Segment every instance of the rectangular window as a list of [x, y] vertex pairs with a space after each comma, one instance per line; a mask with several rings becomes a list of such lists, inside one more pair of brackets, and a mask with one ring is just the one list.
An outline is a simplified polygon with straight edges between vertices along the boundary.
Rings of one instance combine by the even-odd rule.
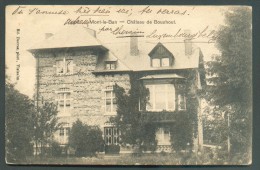
[[57, 61], [56, 62], [56, 68], [57, 74], [64, 74], [64, 64], [63, 60], [59, 60]]
[[170, 139], [170, 131], [168, 127], [161, 127], [157, 129], [156, 133], [157, 145], [169, 145], [171, 144]]
[[175, 89], [173, 84], [156, 84], [152, 85], [146, 85], [146, 86], [149, 90], [149, 95], [148, 102], [146, 106], [146, 110], [149, 111], [164, 111], [162, 110], [170, 111], [174, 111], [175, 109]]
[[186, 110], [186, 99], [184, 95], [183, 94], [179, 94], [178, 97], [178, 110]]
[[64, 128], [60, 128], [60, 134], [58, 135], [63, 136], [64, 136]]
[[167, 98], [165, 98], [167, 95], [167, 88], [166, 90], [165, 85], [155, 85], [154, 94], [155, 92], [155, 103], [154, 101], [155, 110], [166, 110], [166, 109], [167, 101], [166, 103]]
[[152, 67], [160, 67], [160, 59], [154, 58], [156, 59], [152, 59]]
[[165, 58], [153, 58], [152, 61], [152, 67], [165, 67], [170, 66], [170, 59], [167, 57], [163, 57]]
[[65, 130], [65, 136], [69, 136], [70, 132], [70, 128], [68, 126]]
[[61, 75], [62, 74], [73, 74], [73, 60], [71, 59], [67, 59], [63, 58], [63, 60], [57, 60], [56, 63], [56, 70], [57, 74]]
[[106, 113], [114, 115], [116, 113], [117, 105], [117, 104], [114, 91], [113, 92], [113, 87], [110, 86], [106, 88], [105, 93], [105, 109]]
[[170, 58], [162, 58], [162, 67], [166, 67], [169, 66], [169, 62], [170, 64], [169, 59]]
[[114, 62], [108, 62], [110, 63], [106, 63], [106, 70], [115, 70], [116, 68], [116, 63]]
[[119, 143], [119, 139], [120, 133], [118, 128], [112, 127], [105, 127], [104, 130], [104, 134], [105, 144], [108, 145], [118, 145]]
[[59, 130], [59, 136], [58, 140], [60, 144], [66, 144], [68, 143], [68, 139], [70, 131], [69, 123], [64, 123], [60, 129]]
[[69, 59], [70, 60], [66, 60], [65, 63], [66, 64], [65, 67], [66, 67], [65, 70], [67, 74], [72, 74], [73, 72], [73, 60]]
[[58, 113], [59, 111], [58, 115], [59, 117], [66, 116], [70, 116], [71, 108], [71, 103], [72, 99], [71, 98], [71, 94], [70, 92], [66, 87], [64, 91], [64, 89], [60, 89], [62, 90], [58, 92]]

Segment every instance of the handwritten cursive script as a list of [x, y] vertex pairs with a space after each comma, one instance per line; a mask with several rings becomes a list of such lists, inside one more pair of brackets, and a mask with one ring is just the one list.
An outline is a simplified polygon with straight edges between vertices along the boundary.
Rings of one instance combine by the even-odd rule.
[[98, 34], [102, 32], [108, 32], [114, 35], [131, 35], [135, 34], [134, 35], [142, 34], [145, 32], [138, 30], [140, 29], [132, 30], [128, 30], [124, 29], [124, 25], [120, 25], [122, 26], [119, 26], [115, 28], [107, 27], [108, 26], [103, 26], [103, 27], [99, 29]]
[[157, 29], [154, 30], [145, 37], [147, 38], [158, 39], [158, 40], [166, 38], [182, 38], [190, 40], [199, 39], [207, 39], [207, 42], [211, 43], [216, 41], [215, 40], [217, 39], [218, 35], [216, 31], [214, 30], [209, 30], [209, 26], [206, 26], [204, 29], [197, 31], [194, 33], [189, 33], [185, 32], [185, 30], [181, 28], [176, 32], [172, 34], [166, 33], [159, 33]]

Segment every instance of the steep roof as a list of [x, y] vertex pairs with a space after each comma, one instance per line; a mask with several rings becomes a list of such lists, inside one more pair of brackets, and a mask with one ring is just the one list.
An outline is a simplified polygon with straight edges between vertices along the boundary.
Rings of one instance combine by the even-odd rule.
[[[109, 50], [108, 52], [104, 54], [104, 56], [99, 57], [97, 63], [95, 70], [95, 72], [110, 72], [127, 71], [132, 71], [132, 69], [130, 68], [117, 57], [113, 52]], [[105, 62], [108, 61], [113, 61], [117, 62], [117, 65], [115, 70], [105, 70]]]
[[[101, 43], [95, 36], [95, 31], [90, 29], [79, 26], [75, 26], [71, 27], [68, 26], [59, 32], [39, 43], [34, 45], [29, 51], [48, 49], [62, 48], [81, 47], [97, 47], [103, 49], [107, 51], [99, 58], [94, 72], [136, 71], [163, 70], [181, 69], [198, 68], [199, 66], [201, 52], [200, 48], [193, 44], [192, 45], [192, 51], [190, 55], [185, 55], [185, 43], [179, 42], [163, 42], [165, 41], [157, 42], [139, 40], [138, 44], [139, 54], [133, 57], [130, 53], [130, 38], [124, 42], [116, 43]], [[149, 54], [153, 51], [158, 43], [160, 43], [172, 54], [174, 58], [174, 62], [171, 66], [165, 67], [152, 67]], [[105, 61], [117, 61], [117, 66], [115, 70], [105, 70]]]
[[[105, 47], [109, 50], [112, 55], [107, 57], [104, 61], [110, 59], [110, 57], [116, 57], [122, 63], [127, 66], [130, 70], [135, 71], [161, 70], [176, 69], [180, 69], [197, 68], [199, 67], [200, 53], [200, 48], [196, 46], [193, 43], [192, 47], [192, 51], [191, 55], [186, 55], [185, 52], [185, 47], [184, 43], [160, 42], [173, 54], [174, 58], [174, 63], [172, 66], [166, 67], [152, 67], [150, 63], [150, 56], [148, 55], [154, 48], [157, 45], [158, 41], [157, 43], [151, 42], [140, 42], [138, 43], [139, 55], [135, 56], [131, 56], [130, 53], [130, 44], [126, 42], [124, 43], [119, 43], [113, 44], [115, 43], [104, 44]], [[104, 70], [104, 67], [101, 67], [103, 63], [99, 63], [95, 71], [97, 72], [106, 71], [110, 71], [108, 70]]]
[[98, 39], [96, 38], [89, 32], [93, 31], [87, 28], [75, 26], [73, 27], [69, 27], [69, 26], [58, 32], [56, 33], [52, 36], [46, 39], [41, 42], [36, 44], [28, 50], [30, 51], [34, 50], [47, 49], [59, 48], [78, 47], [85, 47], [102, 46]]

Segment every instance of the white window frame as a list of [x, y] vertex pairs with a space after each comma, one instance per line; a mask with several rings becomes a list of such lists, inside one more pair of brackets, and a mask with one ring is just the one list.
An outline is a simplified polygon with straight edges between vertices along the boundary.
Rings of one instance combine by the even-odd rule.
[[[153, 58], [152, 61], [152, 67], [157, 67], [155, 68], [161, 67], [161, 62], [160, 58]], [[157, 61], [158, 62], [159, 60], [159, 65], [155, 66], [155, 61]]]
[[[166, 93], [165, 100], [165, 110], [168, 111], [175, 111], [176, 109], [176, 90], [174, 85], [172, 84], [148, 84], [145, 86], [151, 86], [152, 88], [152, 92], [150, 92], [150, 95], [153, 95], [152, 100], [153, 98], [152, 105], [153, 108], [152, 109], [148, 109], [147, 107], [147, 103], [146, 106], [146, 111], [162, 111], [164, 110], [158, 109], [156, 108], [155, 93], [156, 93], [155, 88], [156, 90], [155, 86], [160, 85], [164, 85]], [[173, 109], [169, 109], [168, 104], [169, 104], [168, 97], [169, 93], [168, 86], [169, 85], [173, 86], [174, 90], [174, 94], [172, 94], [174, 98], [173, 101]]]
[[[156, 138], [158, 142], [157, 145], [171, 145], [170, 138], [171, 140], [171, 136], [170, 131], [167, 127], [159, 127], [156, 132]], [[168, 131], [168, 133], [165, 132]]]
[[[162, 57], [160, 58], [154, 58], [150, 59], [152, 60], [152, 67], [158, 68], [159, 67], [169, 67], [170, 65], [170, 58], [168, 57]], [[167, 65], [164, 65], [163, 62], [166, 58], [168, 62]], [[160, 65], [155, 66], [154, 61], [160, 62], [158, 64]]]
[[[169, 57], [165, 57], [161, 59], [161, 67], [169, 67], [170, 65], [170, 61]], [[165, 59], [167, 59], [167, 63], [168, 61], [167, 65], [165, 65], [163, 64]]]
[[108, 70], [115, 70], [116, 68], [116, 62], [106, 62], [105, 65], [105, 69]]
[[[64, 123], [66, 124], [62, 125], [63, 126], [59, 128], [58, 133], [59, 131], [58, 140], [61, 145], [62, 144], [67, 144], [68, 142], [70, 127], [69, 123]], [[63, 132], [62, 134], [64, 135], [61, 135], [61, 133], [62, 131]]]
[[[64, 117], [71, 116], [70, 112], [71, 112], [72, 107], [72, 103], [73, 99], [70, 97], [71, 98], [67, 98], [68, 93], [69, 94], [71, 95], [72, 93], [73, 92], [68, 89], [70, 88], [63, 87], [62, 89], [61, 87], [59, 91], [56, 91], [57, 96], [58, 96], [56, 100], [58, 103], [58, 113], [57, 117]], [[61, 111], [60, 104], [62, 100], [63, 102], [63, 108]], [[69, 107], [66, 107], [67, 101], [69, 101], [70, 105]], [[62, 93], [63, 98], [60, 98], [60, 96]], [[67, 110], [68, 109], [70, 110]]]
[[[114, 88], [113, 90], [113, 85], [110, 85], [109, 87], [108, 85], [104, 91], [104, 101], [105, 111], [105, 115], [116, 115], [116, 108], [114, 108], [114, 105], [113, 100], [115, 99]], [[107, 99], [110, 99], [110, 104], [111, 102], [110, 106], [107, 106], [107, 102], [106, 104]], [[107, 98], [107, 92], [110, 92], [111, 93], [109, 98], [108, 96]], [[107, 111], [107, 107], [111, 107], [110, 108], [111, 111], [109, 112]]]
[[[74, 68], [73, 59], [66, 59], [64, 56], [64, 58], [60, 60], [56, 60], [56, 66], [55, 64], [56, 70], [56, 74], [59, 75], [67, 75], [65, 74], [69, 75], [73, 74], [73, 69], [74, 71], [73, 66]], [[58, 71], [60, 67], [59, 66], [57, 63], [59, 62], [62, 62], [62, 66], [61, 66], [63, 69], [63, 73], [59, 73]], [[70, 61], [71, 61], [71, 65], [70, 67], [71, 69], [69, 73], [68, 71], [67, 62]]]
[[[108, 127], [104, 127], [104, 140], [106, 145], [119, 145], [120, 135], [120, 130], [114, 126], [110, 126]], [[112, 132], [110, 133], [112, 134], [107, 134], [107, 130]], [[111, 138], [111, 142], [109, 142], [109, 138]]]

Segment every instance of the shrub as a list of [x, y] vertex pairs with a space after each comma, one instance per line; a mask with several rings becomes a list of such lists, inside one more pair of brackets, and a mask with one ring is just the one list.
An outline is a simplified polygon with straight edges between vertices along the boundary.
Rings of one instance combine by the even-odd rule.
[[62, 152], [62, 148], [60, 146], [58, 142], [53, 142], [51, 146], [52, 148], [52, 156], [56, 157], [61, 156]]
[[80, 120], [77, 120], [73, 125], [70, 133], [69, 140], [69, 145], [73, 148], [75, 149], [75, 155], [80, 157], [87, 156], [95, 156], [96, 152], [102, 151], [104, 143], [103, 140], [102, 135], [102, 131], [97, 127], [92, 127], [82, 123]]

